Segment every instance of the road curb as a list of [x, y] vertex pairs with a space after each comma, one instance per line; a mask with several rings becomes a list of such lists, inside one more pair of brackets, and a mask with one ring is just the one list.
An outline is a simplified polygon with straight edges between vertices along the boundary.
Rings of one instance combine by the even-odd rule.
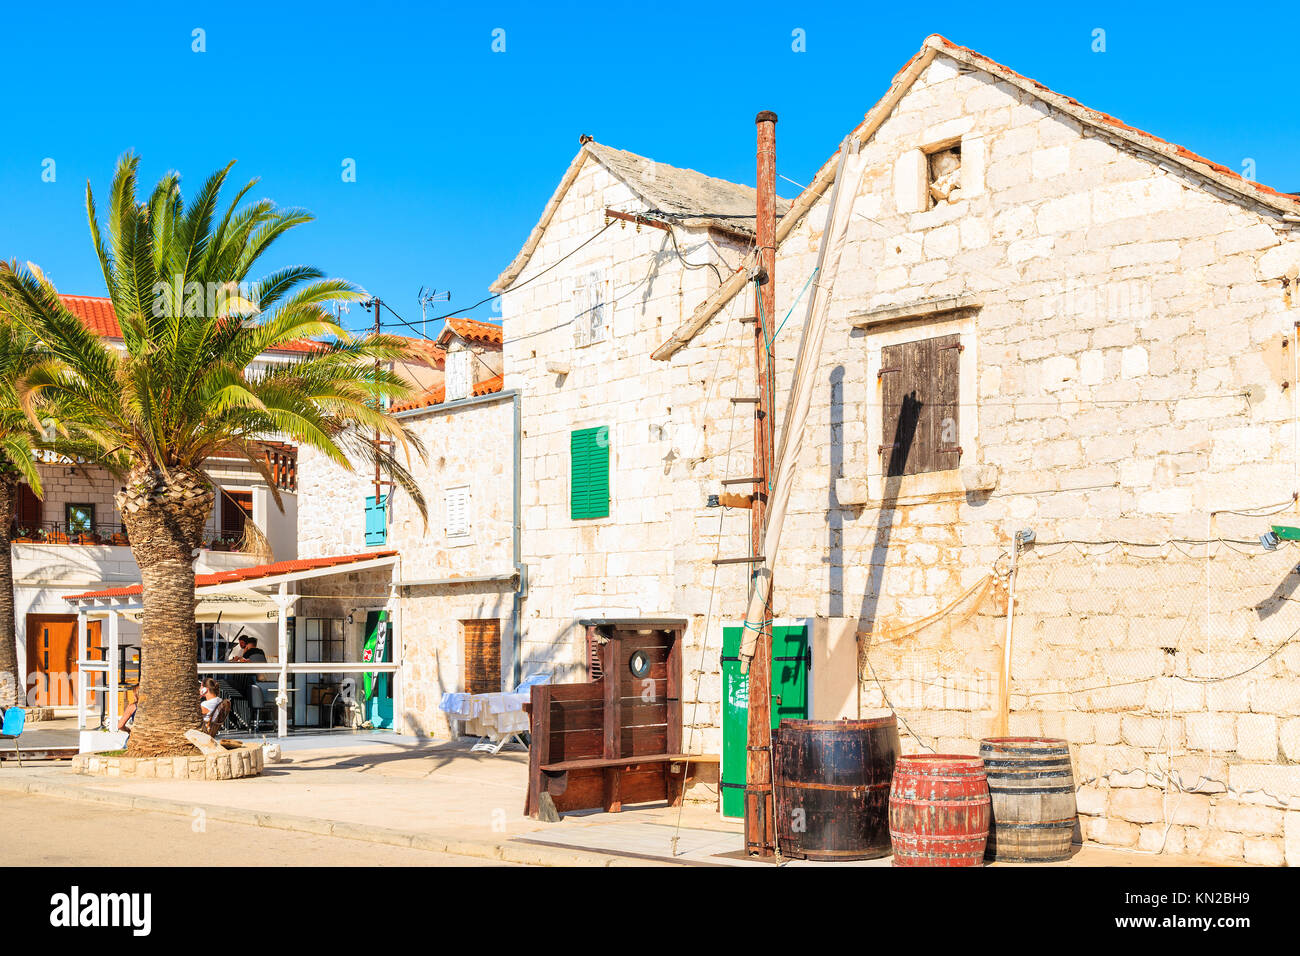
[[0, 792], [27, 793], [192, 817], [199, 810], [206, 819], [271, 829], [286, 830], [424, 850], [491, 861], [553, 867], [606, 867], [676, 865], [667, 861], [646, 861], [577, 849], [470, 840], [329, 819], [246, 809], [95, 789], [71, 783], [41, 779], [13, 780], [0, 775]]

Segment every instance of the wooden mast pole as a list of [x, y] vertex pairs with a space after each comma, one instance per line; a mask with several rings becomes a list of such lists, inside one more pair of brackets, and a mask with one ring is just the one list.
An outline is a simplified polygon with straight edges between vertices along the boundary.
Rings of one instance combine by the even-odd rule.
[[[757, 400], [755, 406], [754, 475], [757, 479], [751, 509], [751, 555], [764, 555], [763, 531], [772, 474], [772, 412], [769, 401], [774, 356], [768, 352], [775, 306], [775, 138], [776, 114], [768, 110], [757, 114], [757, 181], [756, 239], [760, 272], [758, 294], [761, 306], [755, 328], [755, 349]], [[758, 628], [756, 649], [748, 674], [747, 775], [744, 822], [746, 853], [766, 858], [775, 852], [771, 736], [771, 696], [772, 592], [770, 585], [761, 620], [748, 622], [746, 626]]]

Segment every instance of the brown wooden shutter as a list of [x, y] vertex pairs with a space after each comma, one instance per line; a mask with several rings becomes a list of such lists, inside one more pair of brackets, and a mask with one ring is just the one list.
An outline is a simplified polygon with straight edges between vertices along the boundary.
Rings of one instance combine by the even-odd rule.
[[917, 383], [924, 378], [925, 341], [918, 341], [882, 348], [881, 378], [883, 423], [881, 451], [887, 478], [917, 473], [920, 463], [927, 455], [923, 447], [926, 437], [921, 418], [922, 406]]
[[930, 408], [933, 457], [933, 470], [952, 470], [960, 467], [960, 409], [959, 378], [960, 356], [962, 348], [959, 334], [932, 339], [929, 343], [933, 351]]
[[959, 468], [959, 373], [960, 336], [952, 335], [883, 347], [881, 355], [882, 445], [880, 450], [886, 478]]
[[461, 620], [464, 639], [464, 691], [473, 694], [497, 693], [502, 691], [500, 621], [496, 619]]

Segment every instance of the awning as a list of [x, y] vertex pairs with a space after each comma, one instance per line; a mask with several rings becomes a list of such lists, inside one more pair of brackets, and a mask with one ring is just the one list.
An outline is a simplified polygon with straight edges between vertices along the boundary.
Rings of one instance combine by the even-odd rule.
[[[195, 575], [196, 617], [197, 622], [230, 622], [249, 623], [278, 621], [279, 609], [270, 592], [280, 585], [315, 577], [387, 567], [395, 564], [398, 554], [394, 549], [320, 558], [287, 561]], [[68, 596], [64, 599], [91, 618], [103, 618], [114, 612], [139, 622], [142, 612], [142, 584], [94, 590]]]

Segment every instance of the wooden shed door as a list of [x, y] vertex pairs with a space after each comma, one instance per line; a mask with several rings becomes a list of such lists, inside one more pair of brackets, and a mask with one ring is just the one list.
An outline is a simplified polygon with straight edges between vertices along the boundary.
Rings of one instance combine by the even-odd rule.
[[478, 619], [461, 621], [464, 637], [464, 691], [473, 694], [499, 693], [502, 689], [500, 620], [496, 619]]

